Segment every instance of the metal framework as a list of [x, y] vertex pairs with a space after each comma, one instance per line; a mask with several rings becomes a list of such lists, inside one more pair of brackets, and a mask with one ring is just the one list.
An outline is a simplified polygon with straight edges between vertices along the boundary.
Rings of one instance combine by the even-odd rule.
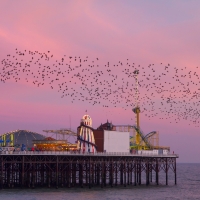
[[[117, 131], [126, 132], [130, 132], [132, 136], [133, 134], [132, 141], [130, 142], [137, 144], [137, 148], [140, 149], [144, 148], [148, 149], [152, 149], [156, 147], [157, 149], [160, 148], [164, 148], [169, 149], [169, 147], [160, 147], [159, 144], [159, 133], [157, 131], [153, 131], [145, 135], [141, 130], [141, 128], [137, 128], [137, 126], [135, 125], [115, 125]], [[140, 136], [140, 140], [138, 144], [136, 141], [136, 135], [138, 135]]]
[[53, 137], [57, 140], [69, 140], [69, 137], [73, 137], [73, 140], [77, 135], [78, 134], [73, 131], [69, 129], [60, 129], [58, 130], [43, 130], [43, 132], [46, 132], [48, 134], [53, 134]]
[[20, 187], [24, 188], [47, 187], [88, 187], [90, 188], [94, 186], [105, 187], [106, 185], [113, 186], [121, 185], [125, 186], [130, 185], [135, 185], [133, 186], [144, 184], [148, 185], [153, 183], [159, 185], [159, 176], [164, 174], [159, 172], [164, 172], [165, 184], [168, 185], [168, 174], [170, 170], [174, 175], [174, 183], [177, 184], [176, 169], [176, 158], [179, 156], [141, 156], [133, 155], [135, 156], [127, 155], [122, 156], [112, 155], [92, 155], [88, 154], [82, 155], [78, 154], [62, 155], [54, 154], [56, 155], [23, 155], [17, 154], [19, 155], [0, 155], [0, 188], [7, 188]]

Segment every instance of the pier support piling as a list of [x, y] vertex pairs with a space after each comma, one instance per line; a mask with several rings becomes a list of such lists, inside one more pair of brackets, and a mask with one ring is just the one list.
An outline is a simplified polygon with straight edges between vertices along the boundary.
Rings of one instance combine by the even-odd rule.
[[146, 156], [134, 156], [96, 155], [79, 155], [75, 154], [63, 155], [34, 155], [33, 153], [30, 155], [4, 155], [0, 154], [0, 189], [12, 187], [29, 187], [34, 188], [39, 186], [54, 187], [69, 187], [78, 185], [79, 187], [83, 187], [86, 185], [90, 188], [100, 185], [103, 189], [107, 184], [111, 187], [119, 185], [123, 185], [125, 187], [132, 184], [137, 185], [141, 185], [146, 174], [146, 185], [149, 185], [152, 181], [152, 177], [155, 173], [155, 181], [158, 186], [159, 184], [159, 172], [164, 170], [167, 186], [169, 183], [169, 174], [170, 168], [174, 176], [175, 185], [177, 182], [176, 156], [172, 157], [162, 156], [150, 157]]

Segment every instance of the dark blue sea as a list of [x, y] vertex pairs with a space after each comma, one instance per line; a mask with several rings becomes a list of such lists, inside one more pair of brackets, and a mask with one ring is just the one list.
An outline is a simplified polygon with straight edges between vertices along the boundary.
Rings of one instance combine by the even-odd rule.
[[160, 199], [170, 199], [168, 200], [177, 199], [185, 200], [188, 199], [200, 199], [200, 164], [177, 164], [177, 185], [174, 185], [174, 176], [171, 172], [169, 175], [169, 184], [167, 187], [165, 184], [165, 175], [161, 173], [160, 176], [160, 185], [156, 186], [154, 182], [150, 186], [146, 186], [144, 180], [142, 186], [129, 186], [125, 187], [121, 186], [116, 186], [112, 188], [108, 186], [102, 189], [102, 188], [96, 186], [91, 189], [87, 187], [81, 188], [61, 188], [57, 189], [51, 188], [22, 189], [6, 189], [0, 190], [0, 200], [52, 200], [94, 200], [104, 199], [112, 200], [124, 200], [139, 199], [143, 200]]

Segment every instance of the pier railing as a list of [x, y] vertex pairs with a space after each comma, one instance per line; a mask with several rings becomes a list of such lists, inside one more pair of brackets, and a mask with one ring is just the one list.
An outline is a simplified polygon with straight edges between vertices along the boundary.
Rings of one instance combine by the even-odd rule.
[[1, 153], [0, 151], [0, 155], [61, 155], [84, 156], [126, 156], [147, 157], [174, 157], [178, 158], [180, 156], [177, 154], [163, 154], [147, 153], [141, 152], [143, 153], [136, 153], [118, 152], [108, 152], [88, 153], [73, 152], [67, 151], [15, 151], [11, 152], [7, 151], [2, 151]]

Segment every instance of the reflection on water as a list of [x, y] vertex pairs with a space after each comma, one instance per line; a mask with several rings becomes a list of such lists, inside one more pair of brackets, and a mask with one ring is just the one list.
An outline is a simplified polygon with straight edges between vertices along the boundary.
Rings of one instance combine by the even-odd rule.
[[177, 174], [178, 181], [178, 185], [174, 186], [172, 181], [168, 187], [164, 185], [165, 180], [160, 180], [161, 184], [160, 186], [152, 185], [148, 186], [144, 185], [133, 187], [135, 186], [129, 186], [125, 187], [119, 186], [111, 188], [107, 186], [106, 188], [94, 187], [90, 190], [88, 187], [82, 188], [61, 188], [57, 189], [53, 188], [21, 189], [5, 189], [0, 191], [0, 200], [52, 200], [68, 200], [75, 199], [80, 200], [85, 199], [89, 200], [94, 199], [112, 199], [116, 200], [133, 199], [139, 199], [143, 200], [148, 199], [170, 199], [200, 199], [200, 164], [177, 164], [177, 168], [178, 176]]

